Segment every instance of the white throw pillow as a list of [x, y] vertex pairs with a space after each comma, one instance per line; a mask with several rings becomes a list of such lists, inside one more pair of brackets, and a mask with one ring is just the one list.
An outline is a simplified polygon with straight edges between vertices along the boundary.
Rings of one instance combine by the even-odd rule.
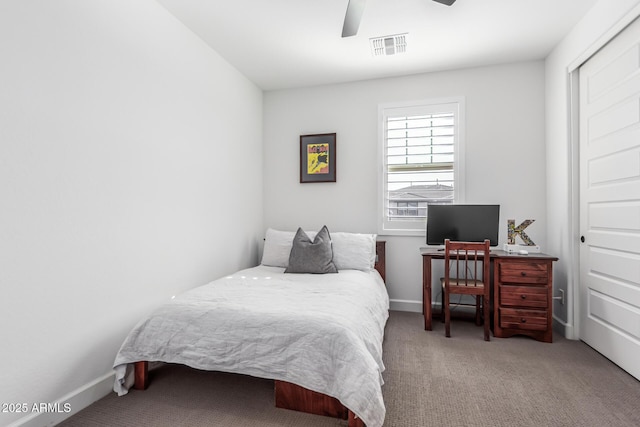
[[374, 268], [376, 257], [376, 234], [364, 234], [341, 232], [331, 233], [334, 257], [334, 263], [339, 270], [344, 269], [352, 269], [364, 271], [369, 271]]
[[283, 231], [276, 230], [269, 228], [266, 233], [263, 254], [261, 264], [267, 266], [282, 267], [287, 268], [295, 232]]

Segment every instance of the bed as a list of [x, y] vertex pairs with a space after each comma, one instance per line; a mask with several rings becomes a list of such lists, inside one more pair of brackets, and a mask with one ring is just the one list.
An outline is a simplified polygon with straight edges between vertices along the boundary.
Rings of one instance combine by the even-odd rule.
[[[116, 376], [114, 390], [120, 395], [126, 394], [130, 388], [145, 389], [148, 385], [149, 362], [179, 363], [198, 369], [237, 373], [275, 380], [275, 406], [347, 419], [350, 426], [381, 427], [384, 421], [385, 409], [382, 397], [382, 344], [389, 305], [385, 284], [385, 244], [375, 240], [375, 235], [348, 233], [331, 233], [329, 243], [334, 273], [295, 271], [299, 262], [293, 257], [301, 246], [306, 252], [301, 265], [306, 270], [309, 253], [314, 265], [324, 256], [307, 250], [320, 241], [326, 253], [328, 231], [323, 227], [318, 233], [267, 231], [263, 256], [259, 266], [243, 270], [181, 294], [138, 323], [125, 339], [114, 361]], [[301, 239], [307, 246], [297, 245]]]

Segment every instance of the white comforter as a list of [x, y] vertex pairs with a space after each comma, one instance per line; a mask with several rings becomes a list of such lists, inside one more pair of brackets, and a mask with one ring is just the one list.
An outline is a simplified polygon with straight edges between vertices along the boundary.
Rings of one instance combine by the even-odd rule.
[[388, 296], [382, 279], [375, 270], [369, 273], [353, 270], [343, 270], [336, 274], [315, 275], [309, 274], [284, 274], [282, 268], [260, 266], [239, 272], [184, 293], [158, 309], [134, 328], [124, 342], [115, 359], [116, 380], [113, 389], [120, 395], [126, 394], [133, 381], [131, 363], [138, 361], [158, 361], [183, 364], [199, 369], [241, 373], [258, 377], [287, 381], [335, 397], [362, 419], [368, 427], [382, 427], [385, 413], [381, 387], [383, 383], [382, 341], [388, 314]]

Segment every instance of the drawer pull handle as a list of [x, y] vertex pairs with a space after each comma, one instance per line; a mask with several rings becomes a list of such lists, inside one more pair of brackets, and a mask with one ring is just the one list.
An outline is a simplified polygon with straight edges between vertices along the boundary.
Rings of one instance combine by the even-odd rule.
[[521, 277], [522, 275], [523, 277], [527, 275], [526, 272], [522, 271], [521, 273]]
[[521, 323], [526, 323], [526, 319], [524, 318], [522, 318], [521, 321]]
[[521, 297], [521, 299], [525, 300], [527, 297], [525, 294], [522, 294]]

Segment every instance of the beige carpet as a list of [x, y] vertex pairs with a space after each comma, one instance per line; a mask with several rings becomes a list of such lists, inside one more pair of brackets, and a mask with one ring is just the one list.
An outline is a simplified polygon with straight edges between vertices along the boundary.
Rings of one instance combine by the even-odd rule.
[[[583, 343], [556, 337], [553, 344], [540, 343], [524, 336], [483, 341], [481, 328], [468, 321], [453, 319], [451, 339], [444, 338], [443, 324], [434, 321], [434, 332], [422, 330], [422, 316], [414, 313], [391, 312], [385, 335], [384, 356], [386, 367], [383, 391], [387, 412], [385, 426], [410, 427], [437, 426], [583, 426], [606, 427], [640, 426], [640, 382]], [[275, 408], [273, 404], [273, 382], [266, 380], [231, 374], [198, 371], [182, 366], [164, 366], [153, 371], [151, 386], [144, 392], [134, 391], [123, 397], [110, 394], [61, 424], [65, 427], [134, 426], [172, 427], [183, 426], [307, 426], [311, 427], [346, 426], [344, 421]]]

